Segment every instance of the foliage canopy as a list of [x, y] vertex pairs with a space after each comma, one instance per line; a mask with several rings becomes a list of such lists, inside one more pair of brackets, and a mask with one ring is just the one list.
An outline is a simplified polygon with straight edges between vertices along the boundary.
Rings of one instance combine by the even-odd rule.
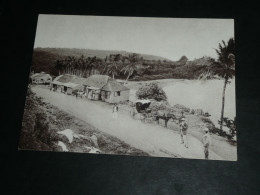
[[137, 90], [136, 95], [139, 99], [153, 99], [157, 101], [167, 100], [167, 98], [166, 94], [161, 87], [158, 86], [158, 84], [153, 82], [145, 85], [141, 87]]

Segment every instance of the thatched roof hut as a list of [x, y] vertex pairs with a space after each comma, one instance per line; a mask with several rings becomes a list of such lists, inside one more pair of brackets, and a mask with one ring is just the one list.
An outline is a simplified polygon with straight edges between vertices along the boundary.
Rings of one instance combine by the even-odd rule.
[[112, 78], [106, 75], [93, 75], [89, 77], [84, 81], [83, 85], [91, 87], [94, 87], [100, 89], [110, 80], [112, 79]]
[[118, 91], [125, 91], [130, 89], [128, 88], [114, 80], [108, 80], [108, 82], [103, 86], [101, 90], [105, 91], [109, 91], [113, 92]]
[[42, 73], [36, 73], [30, 76], [32, 83], [37, 84], [44, 84], [48, 83], [48, 84], [52, 82], [52, 77], [48, 74], [44, 72], [40, 72]]
[[107, 102], [112, 103], [117, 103], [123, 101], [128, 101], [129, 99], [129, 93], [130, 89], [119, 83], [117, 81], [106, 75], [93, 75], [89, 77], [88, 77], [83, 84], [88, 91], [89, 96], [87, 96], [91, 99], [99, 100], [100, 99]]

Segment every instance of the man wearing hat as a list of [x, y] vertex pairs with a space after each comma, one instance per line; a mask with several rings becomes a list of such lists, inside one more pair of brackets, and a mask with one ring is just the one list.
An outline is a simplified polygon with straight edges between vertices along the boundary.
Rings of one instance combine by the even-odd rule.
[[188, 143], [187, 136], [188, 126], [186, 122], [185, 123], [185, 118], [183, 118], [185, 117], [181, 118], [180, 127], [181, 143], [182, 145], [183, 143], [185, 147], [188, 148]]
[[209, 130], [206, 126], [206, 128], [204, 128], [204, 133], [203, 137], [202, 142], [204, 146], [205, 159], [208, 159], [209, 153], [209, 147], [211, 143], [211, 139], [210, 137]]

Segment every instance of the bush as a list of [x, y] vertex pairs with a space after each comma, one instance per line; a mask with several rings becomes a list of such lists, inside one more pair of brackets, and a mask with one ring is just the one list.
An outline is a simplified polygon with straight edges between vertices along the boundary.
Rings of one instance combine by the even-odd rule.
[[183, 105], [179, 104], [175, 104], [173, 107], [177, 109], [183, 110], [185, 112], [190, 112], [190, 108], [186, 107]]
[[[237, 134], [236, 129], [236, 118], [235, 116], [234, 120], [230, 119], [226, 117], [224, 117], [223, 120], [223, 126], [227, 127], [229, 129], [229, 133], [228, 137], [229, 139], [233, 139], [236, 135]], [[221, 122], [222, 121], [218, 121], [219, 125]]]
[[154, 112], [156, 112], [160, 110], [168, 110], [166, 111], [170, 110], [170, 106], [168, 102], [166, 101], [159, 101], [161, 102], [155, 101], [151, 101], [151, 103], [149, 107], [149, 109], [150, 109]]
[[150, 83], [141, 87], [137, 90], [136, 95], [139, 99], [153, 99], [157, 101], [167, 100], [167, 97], [165, 93], [161, 87], [159, 87], [157, 83]]
[[[236, 136], [236, 119], [232, 120], [231, 120], [226, 117], [224, 117], [223, 120], [223, 126], [227, 127], [229, 130], [229, 132], [227, 131], [222, 130], [218, 128], [214, 127], [211, 129], [210, 130], [212, 133], [217, 134], [220, 136], [228, 138], [228, 141], [229, 139], [230, 143], [235, 144], [236, 142], [235, 138]], [[221, 122], [219, 121], [218, 121], [219, 123]]]

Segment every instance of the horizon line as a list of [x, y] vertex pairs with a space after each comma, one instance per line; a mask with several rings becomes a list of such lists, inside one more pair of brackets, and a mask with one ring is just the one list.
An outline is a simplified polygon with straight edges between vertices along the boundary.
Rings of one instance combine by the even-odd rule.
[[164, 60], [174, 61], [172, 62], [180, 60], [184, 56], [188, 58], [188, 61], [198, 59], [205, 57], [209, 57], [213, 58], [210, 56], [204, 55], [200, 57], [196, 58], [190, 59], [185, 54], [179, 57], [178, 59], [174, 60], [170, 59], [167, 57], [161, 56], [156, 54], [152, 54], [142, 53], [134, 52], [123, 50], [117, 49], [119, 50], [111, 49], [112, 50], [106, 49], [97, 49], [83, 48], [67, 47], [41, 47], [37, 46], [39, 47], [34, 47], [33, 49], [41, 48], [45, 49], [43, 48], [61, 49], [81, 49], [90, 50], [107, 51], [118, 51], [130, 53], [134, 53], [144, 55], [152, 56], [162, 58], [166, 59]]

